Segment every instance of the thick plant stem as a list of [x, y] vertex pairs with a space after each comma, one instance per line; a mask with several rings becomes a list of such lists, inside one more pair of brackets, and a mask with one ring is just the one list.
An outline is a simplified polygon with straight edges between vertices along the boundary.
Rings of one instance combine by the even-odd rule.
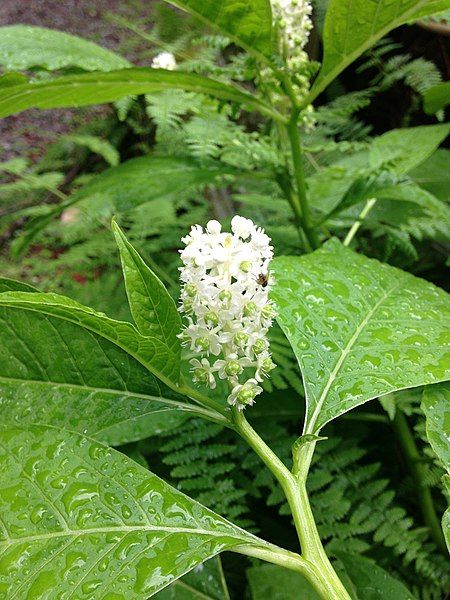
[[[289, 504], [300, 543], [302, 554], [301, 558], [309, 565], [309, 571], [302, 572], [325, 600], [350, 600], [350, 597], [338, 577], [326, 554], [320, 539], [310, 505], [305, 485], [305, 480], [301, 476], [300, 470], [291, 474], [289, 470], [249, 424], [242, 412], [233, 407], [233, 419], [236, 430], [257, 454], [278, 480], [284, 492]], [[286, 568], [294, 568], [285, 563]]]
[[421, 457], [414, 438], [406, 418], [398, 409], [392, 422], [405, 459], [413, 479], [419, 504], [423, 519], [429, 530], [434, 541], [443, 552], [446, 552], [446, 544], [443, 535], [439, 519], [436, 513], [429, 487], [426, 486], [424, 468], [421, 462]]
[[310, 245], [314, 249], [318, 248], [319, 244], [312, 222], [310, 208], [307, 195], [300, 138], [298, 128], [298, 110], [294, 109], [289, 122], [286, 127], [290, 143], [296, 188], [297, 193], [292, 205], [297, 219], [301, 224]]

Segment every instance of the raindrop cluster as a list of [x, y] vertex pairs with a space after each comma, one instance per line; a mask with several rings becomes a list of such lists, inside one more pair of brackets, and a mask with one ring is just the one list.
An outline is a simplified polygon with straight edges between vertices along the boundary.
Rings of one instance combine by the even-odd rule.
[[196, 355], [191, 359], [193, 381], [216, 388], [216, 378], [228, 380], [230, 392], [227, 399], [230, 405], [234, 405], [240, 410], [254, 403], [255, 397], [262, 392], [261, 382], [275, 366], [271, 358], [267, 336], [275, 314], [274, 307], [268, 296], [271, 285], [269, 266], [273, 253], [269, 237], [249, 219], [236, 215], [231, 222], [232, 233], [222, 232], [220, 222], [213, 220], [208, 222], [205, 229], [198, 225], [193, 226], [189, 234], [181, 240], [186, 246], [180, 252], [183, 265], [180, 269], [180, 277], [182, 284], [180, 311], [186, 316], [187, 324], [180, 334], [181, 341]]

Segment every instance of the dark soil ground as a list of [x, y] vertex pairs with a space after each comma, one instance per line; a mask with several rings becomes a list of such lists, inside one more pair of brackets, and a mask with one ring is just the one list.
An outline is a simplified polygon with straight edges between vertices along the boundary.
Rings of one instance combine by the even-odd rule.
[[[123, 46], [131, 35], [129, 31], [112, 22], [108, 17], [109, 12], [131, 19], [136, 12], [129, 0], [0, 0], [0, 25], [23, 24], [33, 25], [62, 30], [90, 40], [124, 55], [134, 62], [141, 62], [128, 52], [123, 50]], [[63, 134], [105, 112], [106, 107], [93, 107], [84, 109], [70, 110], [63, 109], [53, 110], [32, 110], [0, 120], [0, 162], [18, 156], [25, 156], [35, 161], [40, 158], [49, 144]], [[147, 7], [152, 3], [148, 2]]]

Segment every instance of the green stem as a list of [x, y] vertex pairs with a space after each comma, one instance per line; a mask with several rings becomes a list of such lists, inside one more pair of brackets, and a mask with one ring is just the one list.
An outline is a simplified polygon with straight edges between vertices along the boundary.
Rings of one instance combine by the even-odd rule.
[[367, 215], [376, 203], [376, 198], [372, 198], [367, 201], [358, 218], [353, 224], [343, 242], [343, 246], [349, 246], [355, 235], [359, 229], [363, 221]]
[[[349, 596], [334, 570], [325, 552], [319, 536], [309, 502], [304, 479], [291, 472], [260, 437], [248, 422], [242, 412], [233, 407], [232, 411], [233, 419], [236, 430], [247, 442], [277, 479], [282, 487], [289, 504], [301, 546], [303, 563], [308, 563], [309, 572], [302, 572], [325, 600], [349, 600]], [[294, 567], [285, 564], [289, 569]], [[314, 444], [307, 444], [307, 446], [314, 446]]]
[[296, 218], [301, 224], [310, 245], [314, 249], [318, 248], [319, 244], [312, 222], [310, 208], [306, 188], [301, 143], [298, 128], [298, 118], [299, 110], [294, 108], [292, 112], [291, 118], [286, 127], [290, 143], [297, 193], [292, 204]]
[[392, 423], [395, 431], [408, 467], [414, 481], [414, 485], [423, 519], [430, 531], [432, 537], [440, 550], [446, 552], [446, 546], [439, 519], [436, 513], [432, 497], [429, 488], [426, 484], [425, 471], [421, 456], [405, 415], [398, 409]]

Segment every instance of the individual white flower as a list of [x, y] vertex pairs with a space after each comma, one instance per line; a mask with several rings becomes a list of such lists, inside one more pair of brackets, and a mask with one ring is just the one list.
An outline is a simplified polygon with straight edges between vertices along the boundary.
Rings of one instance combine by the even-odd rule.
[[175, 58], [173, 54], [165, 51], [160, 53], [154, 57], [151, 64], [152, 68], [157, 68], [169, 70], [175, 70], [177, 67], [177, 63]]
[[[274, 306], [268, 297], [272, 282], [270, 277], [269, 264], [273, 254], [269, 237], [249, 219], [236, 216], [231, 221], [232, 233], [222, 232], [220, 222], [213, 220], [208, 222], [205, 229], [197, 225], [192, 227], [190, 233], [182, 239], [186, 247], [179, 252], [184, 266], [179, 269], [182, 286], [179, 310], [187, 316], [187, 324], [180, 336], [182, 343], [197, 355], [191, 360], [194, 381], [216, 387], [215, 375], [228, 381], [231, 389], [227, 402], [240, 410], [253, 403], [255, 398], [263, 389], [258, 385], [275, 365], [271, 361], [267, 334], [275, 314]], [[217, 358], [211, 363], [206, 359], [212, 355]]]

